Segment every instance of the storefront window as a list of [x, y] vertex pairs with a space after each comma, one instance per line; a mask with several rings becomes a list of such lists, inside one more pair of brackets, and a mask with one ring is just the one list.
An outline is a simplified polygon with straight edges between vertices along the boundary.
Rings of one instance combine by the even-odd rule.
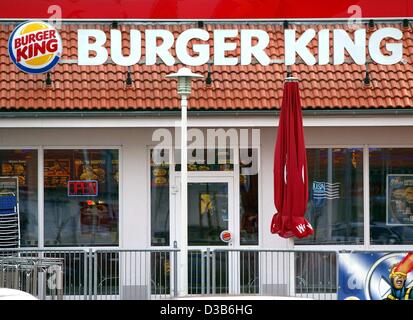
[[364, 240], [363, 217], [363, 154], [362, 149], [327, 148], [325, 149], [307, 149], [307, 156], [308, 167], [309, 201], [306, 216], [312, 225], [315, 231], [313, 236], [300, 240], [296, 240], [296, 244], [362, 244]]
[[[23, 247], [37, 246], [38, 240], [38, 206], [37, 202], [38, 171], [37, 150], [22, 150], [19, 149], [15, 150], [0, 150], [1, 174], [2, 177], [18, 177], [18, 183], [19, 209], [20, 223], [20, 246]], [[1, 188], [0, 193], [5, 194], [10, 191], [8, 188], [2, 185]]]
[[46, 246], [67, 246], [118, 245], [119, 195], [119, 163], [118, 150], [44, 150], [44, 216], [45, 230], [44, 234]]
[[258, 149], [242, 149], [240, 152], [240, 224], [240, 245], [258, 245], [258, 169]]
[[160, 150], [151, 150], [151, 164], [150, 168], [151, 184], [151, 246], [169, 246], [170, 238], [169, 234], [170, 226], [170, 213], [169, 204], [170, 206], [169, 187], [169, 151], [165, 149]]
[[413, 244], [413, 149], [405, 148], [376, 148], [369, 151], [370, 171], [370, 226], [371, 244], [379, 245], [388, 244]]

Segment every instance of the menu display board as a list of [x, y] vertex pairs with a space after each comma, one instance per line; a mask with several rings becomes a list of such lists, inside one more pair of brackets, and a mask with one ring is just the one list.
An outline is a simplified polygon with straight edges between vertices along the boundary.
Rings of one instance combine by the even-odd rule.
[[[98, 160], [75, 160], [74, 165], [74, 178], [81, 180], [96, 180], [101, 184], [105, 184], [107, 177], [107, 161], [102, 159]], [[119, 160], [111, 160], [112, 170], [112, 178], [117, 184], [119, 181]]]
[[44, 159], [44, 184], [46, 188], [66, 187], [68, 182], [70, 179], [70, 159]]
[[24, 160], [8, 160], [2, 162], [1, 171], [2, 169], [2, 176], [18, 177], [20, 187], [25, 187], [27, 184], [26, 180], [27, 176], [26, 165], [26, 161]]
[[105, 183], [106, 176], [106, 172], [105, 168], [106, 160], [75, 160], [74, 165], [74, 177], [80, 180], [96, 180], [100, 183]]

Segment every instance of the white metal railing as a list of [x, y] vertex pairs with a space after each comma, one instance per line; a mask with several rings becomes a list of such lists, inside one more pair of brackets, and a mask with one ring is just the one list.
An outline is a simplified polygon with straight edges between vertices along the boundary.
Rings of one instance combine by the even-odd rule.
[[[177, 268], [181, 253], [178, 248], [147, 249], [96, 249], [81, 248], [79, 249], [0, 249], [0, 287], [4, 287], [23, 290], [41, 299], [111, 300], [173, 299], [177, 297], [179, 282]], [[188, 249], [188, 294], [195, 296], [208, 296], [243, 295], [295, 297], [323, 300], [337, 299], [338, 277], [338, 257], [340, 252], [332, 250], [288, 250], [216, 248], [197, 249]]]

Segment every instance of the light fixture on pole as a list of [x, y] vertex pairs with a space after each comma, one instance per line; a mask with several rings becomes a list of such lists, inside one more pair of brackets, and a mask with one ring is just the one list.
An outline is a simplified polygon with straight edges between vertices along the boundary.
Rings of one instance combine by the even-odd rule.
[[187, 99], [191, 92], [191, 81], [195, 78], [203, 78], [203, 76], [198, 74], [192, 73], [189, 68], [184, 67], [179, 69], [177, 73], [170, 74], [165, 77], [170, 78], [176, 78], [178, 82], [177, 90], [178, 94], [181, 98], [181, 177], [181, 185], [180, 189], [181, 199], [181, 206], [180, 227], [178, 235], [178, 246], [180, 249], [180, 258], [178, 264], [178, 273], [179, 277], [178, 294], [183, 296], [188, 294], [188, 272], [187, 255], [188, 237], [187, 196], [188, 191], [187, 189], [188, 183], [187, 162], [187, 108], [188, 104]]

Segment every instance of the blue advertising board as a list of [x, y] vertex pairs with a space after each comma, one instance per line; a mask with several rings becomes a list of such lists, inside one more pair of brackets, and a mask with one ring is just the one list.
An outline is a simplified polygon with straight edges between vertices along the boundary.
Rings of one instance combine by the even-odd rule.
[[[338, 300], [386, 300], [392, 298], [394, 293], [394, 278], [389, 277], [393, 267], [399, 264], [407, 255], [407, 253], [392, 253], [370, 252], [352, 252], [350, 253], [340, 253], [339, 258], [339, 277]], [[406, 292], [408, 293], [411, 291], [407, 289], [413, 286], [413, 272], [408, 274], [403, 284], [403, 288], [399, 290], [403, 291], [402, 300], [406, 297]], [[409, 294], [407, 294], [407, 298], [409, 299]]]

